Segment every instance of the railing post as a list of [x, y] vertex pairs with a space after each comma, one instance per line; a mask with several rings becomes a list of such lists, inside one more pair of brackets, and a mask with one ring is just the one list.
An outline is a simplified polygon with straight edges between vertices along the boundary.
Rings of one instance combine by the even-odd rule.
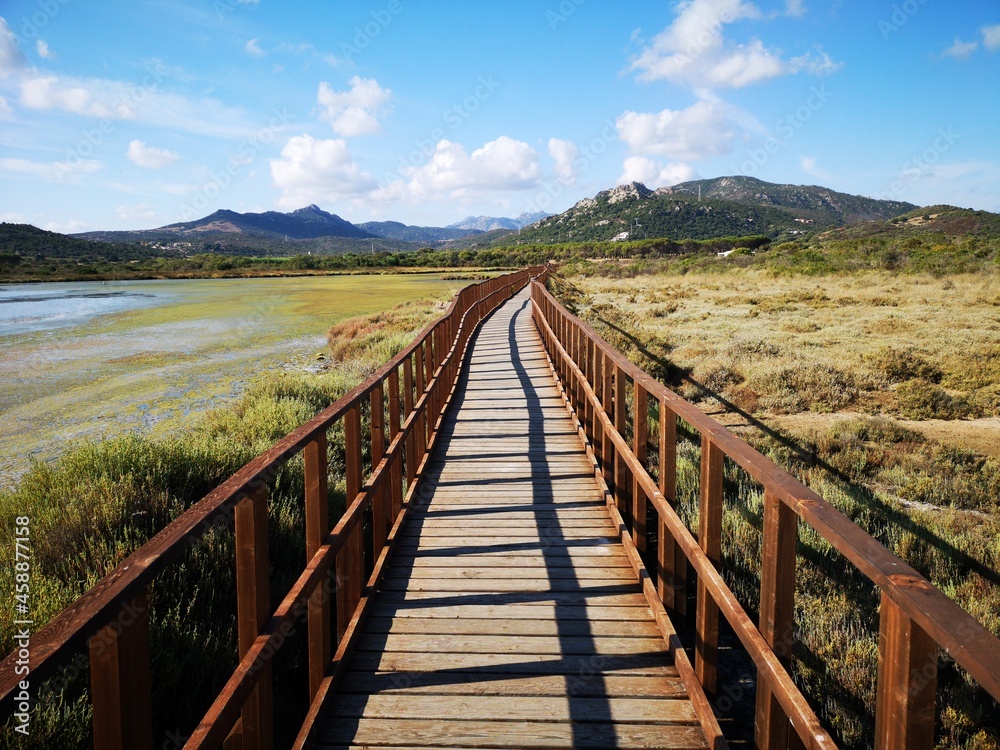
[[[346, 507], [350, 508], [360, 492], [362, 484], [362, 467], [361, 418], [360, 405], [356, 405], [345, 414], [345, 431]], [[363, 527], [359, 520], [348, 532], [346, 568], [346, 583], [348, 602], [345, 622], [349, 622], [360, 599], [362, 587], [364, 583], [364, 562], [362, 537]]]
[[[327, 469], [328, 461], [326, 432], [322, 431], [304, 447], [305, 477], [305, 535], [307, 564], [315, 555], [330, 531]], [[331, 657], [331, 608], [328, 576], [317, 588], [309, 598], [307, 620], [309, 682], [310, 698], [314, 697], [318, 691]]]
[[[248, 652], [270, 617], [270, 609], [267, 490], [262, 482], [235, 506], [237, 615], [239, 654], [241, 658]], [[266, 660], [258, 667], [259, 675], [256, 686], [244, 705], [241, 716], [243, 750], [267, 750], [273, 747], [273, 730], [271, 662]]]
[[[658, 593], [667, 610], [680, 615], [686, 614], [687, 595], [686, 590], [687, 559], [664, 522], [659, 520], [657, 559], [658, 564], [657, 579]], [[659, 400], [659, 490], [669, 504], [675, 508], [677, 504], [676, 489], [676, 467], [677, 417], [664, 399]]]
[[[794, 635], [794, 599], [796, 560], [797, 515], [771, 491], [766, 490], [764, 496], [759, 631], [786, 668], [789, 668]], [[794, 735], [787, 716], [762, 676], [758, 671], [755, 725], [755, 743], [758, 750], [784, 750], [789, 747]]]
[[897, 606], [884, 591], [881, 597], [875, 746], [881, 750], [931, 750], [934, 746], [935, 701], [937, 681], [937, 643]]
[[[614, 367], [610, 356], [602, 351], [602, 377], [603, 381], [602, 408], [613, 426], [614, 423], [613, 412], [614, 388]], [[612, 489], [613, 496], [617, 493], [614, 489], [614, 477], [615, 449], [609, 430], [605, 429], [602, 435], [602, 462], [603, 478], [607, 486]]]
[[[411, 355], [403, 360], [403, 397], [404, 421], [413, 413], [414, 403], [414, 391], [413, 356]], [[411, 486], [414, 481], [417, 463], [416, 450], [416, 436], [417, 424], [413, 422], [405, 440], [405, 461], [407, 488]]]
[[[615, 364], [614, 373], [614, 425], [621, 437], [625, 439], [627, 432], [627, 396], [625, 371]], [[631, 483], [626, 481], [628, 469], [623, 457], [617, 451], [614, 469], [614, 494], [617, 508], [628, 525], [632, 509], [627, 501]]]
[[[370, 396], [371, 428], [370, 443], [372, 472], [374, 472], [383, 458], [385, 450], [383, 385], [379, 383], [373, 387]], [[388, 516], [386, 505], [388, 482], [383, 480], [378, 489], [374, 492], [372, 509], [373, 558], [377, 560], [384, 546], [388, 533], [387, 526]]]
[[[707, 435], [702, 435], [701, 485], [698, 540], [702, 549], [718, 570], [721, 566], [721, 543], [724, 453]], [[707, 692], [714, 693], [716, 689], [717, 673], [719, 607], [709, 594], [704, 582], [699, 579], [697, 586], [696, 625], [696, 649], [695, 670], [700, 683]]]
[[[633, 422], [633, 451], [638, 461], [645, 467], [647, 457], [648, 441], [648, 402], [646, 390], [638, 381], [634, 381], [633, 392], [634, 411]], [[647, 547], [646, 531], [647, 509], [648, 502], [645, 492], [640, 483], [638, 475], [633, 475], [632, 490], [632, 530], [633, 542], [640, 553], [645, 552]]]
[[145, 591], [124, 606], [116, 620], [98, 631], [89, 641], [89, 650], [93, 715], [93, 747], [97, 750], [152, 750], [153, 742], [149, 645], [149, 616], [147, 595]]
[[[401, 431], [399, 377], [398, 368], [390, 372], [388, 378], [389, 424], [389, 440], [390, 444]], [[401, 468], [403, 457], [402, 453], [397, 453], [392, 463], [390, 473], [390, 505], [389, 526], [393, 526], [401, 509], [403, 495], [402, 490], [402, 473]]]
[[[425, 381], [424, 348], [422, 343], [415, 350], [415, 361], [416, 391], [414, 399], [414, 407], [420, 401], [425, 391]], [[417, 435], [416, 446], [416, 465], [419, 466], [425, 452], [427, 443], [426, 421], [426, 407], [417, 417], [415, 427]]]

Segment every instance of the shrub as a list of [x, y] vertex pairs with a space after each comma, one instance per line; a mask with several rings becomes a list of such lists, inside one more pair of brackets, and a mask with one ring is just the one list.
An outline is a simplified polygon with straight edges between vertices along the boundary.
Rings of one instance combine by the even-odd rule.
[[867, 358], [872, 366], [891, 383], [900, 383], [913, 379], [919, 379], [934, 383], [939, 383], [943, 376], [942, 370], [930, 362], [913, 348], [899, 349], [889, 347], [884, 347]]
[[936, 419], [949, 420], [967, 418], [971, 413], [971, 406], [965, 398], [951, 395], [942, 387], [919, 380], [910, 380], [900, 385], [896, 392], [897, 410], [901, 417], [915, 420]]

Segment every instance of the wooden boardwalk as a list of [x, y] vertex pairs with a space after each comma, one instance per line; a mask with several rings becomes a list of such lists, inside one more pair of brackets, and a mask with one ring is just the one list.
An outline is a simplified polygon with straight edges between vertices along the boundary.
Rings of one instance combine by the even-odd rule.
[[464, 748], [576, 747], [601, 748], [707, 748], [704, 735], [609, 516], [592, 467], [551, 374], [531, 318], [528, 291], [522, 291], [488, 320], [475, 340], [471, 360], [446, 419], [419, 497], [415, 500], [350, 661], [319, 727], [317, 748], [435, 747]]

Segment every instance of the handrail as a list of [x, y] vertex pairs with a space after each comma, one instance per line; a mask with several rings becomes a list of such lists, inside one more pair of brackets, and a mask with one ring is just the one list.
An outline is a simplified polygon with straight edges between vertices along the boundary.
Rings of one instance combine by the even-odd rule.
[[[32, 637], [29, 675], [17, 674], [17, 650], [0, 663], [0, 713], [10, 716], [19, 681], [44, 679], [71, 661], [73, 654], [85, 645], [89, 648], [95, 750], [115, 747], [152, 748], [147, 588], [161, 572], [219, 523], [234, 525], [236, 540], [238, 633], [240, 662], [221, 694], [185, 748], [216, 746], [238, 733], [245, 748], [271, 746], [270, 659], [286, 639], [295, 620], [307, 615], [309, 690], [311, 698], [319, 692], [332, 654], [331, 619], [335, 617], [338, 644], [345, 636], [361, 602], [366, 574], [362, 520], [372, 507], [369, 541], [378, 561], [390, 532], [407, 508], [403, 492], [411, 490], [422, 474], [448, 395], [456, 384], [468, 341], [480, 322], [503, 302], [546, 270], [535, 267], [470, 285], [456, 294], [443, 316], [426, 326], [415, 339], [376, 373], [252, 461], [178, 517]], [[301, 452], [305, 461], [306, 567], [276, 610], [270, 611], [267, 548], [267, 487], [283, 466]], [[327, 517], [327, 431], [340, 420], [345, 424], [347, 508], [332, 530]], [[362, 445], [370, 444], [372, 473], [362, 485]], [[372, 413], [366, 436], [362, 434], [361, 405], [368, 401]]]
[[[666, 609], [684, 613], [687, 562], [697, 574], [696, 673], [706, 691], [715, 691], [719, 612], [724, 614], [759, 669], [755, 745], [760, 748], [787, 747], [789, 723], [807, 747], [831, 747], [832, 741], [787, 672], [792, 646], [797, 518], [808, 524], [879, 588], [881, 597], [876, 724], [876, 748], [933, 748], [938, 647], [942, 648], [995, 699], [1000, 700], [1000, 641], [961, 607], [804, 484], [614, 350], [589, 325], [567, 311], [540, 282], [531, 283], [534, 319], [551, 361], [597, 459], [600, 472], [637, 548], [644, 549], [647, 502], [658, 515], [657, 592]], [[755, 625], [720, 576], [723, 458], [727, 456], [764, 487], [764, 518], [759, 625]], [[697, 540], [676, 513], [676, 444], [677, 416], [701, 434], [702, 446], [699, 528]], [[648, 434], [648, 399], [660, 402], [660, 481], [654, 481], [644, 466]], [[632, 412], [629, 417], [628, 384], [632, 385]], [[626, 440], [627, 425], [632, 426], [633, 445]]]

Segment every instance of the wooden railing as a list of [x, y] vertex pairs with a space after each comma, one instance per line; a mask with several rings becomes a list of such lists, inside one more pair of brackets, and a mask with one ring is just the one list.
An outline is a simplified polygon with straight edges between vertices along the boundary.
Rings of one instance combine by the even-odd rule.
[[[612, 515], [621, 521], [623, 534], [638, 551], [645, 554], [647, 517], [658, 518], [655, 579], [643, 570], [643, 588], [652, 607], [683, 615], [688, 597], [687, 565], [696, 573], [694, 673], [704, 691], [716, 691], [720, 611], [724, 615], [758, 669], [754, 743], [759, 748], [827, 748], [836, 746], [790, 676], [798, 521], [808, 524], [879, 588], [881, 598], [875, 748], [895, 750], [918, 750], [934, 748], [935, 703], [939, 646], [995, 699], [1000, 700], [1000, 641], [926, 579], [795, 478], [619, 354], [580, 319], [566, 311], [541, 283], [532, 283], [533, 315], [554, 369], [595, 461], [596, 473], [609, 492]], [[763, 532], [759, 619], [756, 626], [720, 574], [723, 504], [723, 463], [728, 456], [764, 489]], [[678, 416], [701, 437], [700, 498], [697, 539], [676, 513], [676, 456]], [[650, 437], [658, 441], [658, 482], [645, 468]], [[658, 401], [659, 435], [649, 436], [650, 400]]]
[[[456, 295], [447, 311], [381, 370], [250, 463], [185, 512], [31, 638], [30, 675], [16, 674], [16, 650], [0, 666], [0, 706], [6, 716], [12, 714], [19, 680], [30, 679], [34, 685], [67, 664], [79, 663], [79, 650], [88, 648], [95, 750], [149, 750], [153, 747], [147, 591], [154, 579], [206, 533], [231, 519], [235, 534], [239, 663], [184, 748], [271, 748], [273, 743], [271, 660], [303, 616], [307, 623], [309, 695], [315, 706], [333, 682], [367, 602], [365, 588], [376, 583], [389, 548], [385, 544], [399, 524], [437, 434], [437, 425], [455, 387], [469, 338], [482, 319], [546, 269], [533, 268], [466, 287]], [[306, 561], [302, 572], [274, 611], [270, 607], [268, 544], [268, 487], [281, 468], [300, 452], [304, 455]], [[331, 530], [328, 515], [328, 431], [342, 420], [345, 436], [347, 509]], [[370, 446], [372, 474], [362, 477], [363, 446]], [[361, 413], [363, 402], [370, 404], [369, 428], [363, 435]], [[372, 550], [372, 565], [365, 564], [364, 546]], [[309, 735], [305, 729], [296, 744], [302, 746]], [[370, 508], [371, 525], [363, 523]]]

